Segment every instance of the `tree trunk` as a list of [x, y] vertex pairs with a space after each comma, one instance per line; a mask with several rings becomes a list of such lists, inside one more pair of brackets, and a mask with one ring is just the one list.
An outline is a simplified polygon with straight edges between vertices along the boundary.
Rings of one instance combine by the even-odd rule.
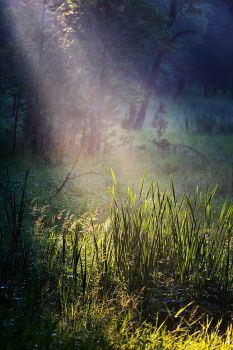
[[176, 0], [171, 0], [170, 9], [169, 18], [168, 27], [172, 27], [176, 19], [177, 13], [177, 9], [178, 1]]
[[13, 149], [12, 147], [13, 156], [15, 155], [16, 149], [17, 136], [18, 122], [19, 102], [20, 104], [20, 92], [17, 90], [15, 93], [13, 105], [13, 110], [14, 124], [13, 141]]
[[147, 81], [146, 84], [145, 90], [142, 103], [137, 117], [135, 121], [134, 127], [137, 129], [141, 129], [143, 126], [146, 114], [149, 104], [151, 95], [153, 90], [154, 82], [155, 79], [160, 67], [162, 60], [163, 55], [165, 54], [165, 50], [160, 48], [156, 56], [150, 73]]
[[98, 126], [97, 118], [94, 112], [90, 117], [90, 129], [88, 141], [87, 150], [88, 155], [95, 156], [93, 155], [97, 152], [98, 138], [99, 129]]
[[208, 90], [207, 83], [204, 83], [203, 86], [203, 93], [205, 98], [208, 98]]
[[[137, 116], [134, 126], [137, 129], [141, 129], [143, 126], [146, 114], [149, 104], [151, 96], [153, 89], [154, 81], [158, 72], [164, 55], [176, 39], [182, 35], [187, 33], [194, 32], [189, 30], [185, 30], [179, 32], [173, 36], [171, 38], [165, 46], [159, 49], [156, 56], [150, 73], [148, 79], [146, 83], [145, 90], [142, 102], [141, 107]], [[168, 24], [168, 27], [173, 27], [174, 23], [175, 23], [178, 11], [177, 7], [178, 5], [178, 1], [176, 0], [171, 0], [170, 5], [170, 10], [168, 18], [169, 18]]]
[[185, 81], [181, 78], [180, 80], [179, 78], [178, 84], [175, 95], [174, 96], [175, 101], [184, 91], [185, 89]]
[[43, 60], [44, 56], [43, 49], [44, 51], [44, 46], [45, 16], [45, 12], [46, 0], [42, 0], [41, 16], [41, 20], [39, 33], [38, 44], [38, 69], [36, 78], [35, 95], [34, 101], [32, 101], [33, 105], [33, 116], [34, 120], [32, 123], [32, 136], [31, 140], [33, 149], [35, 153], [41, 152], [42, 141], [41, 143], [44, 123], [43, 120], [44, 119], [42, 110], [43, 106], [43, 101], [42, 97], [43, 91], [42, 92], [43, 78]]
[[107, 47], [105, 42], [103, 45], [103, 49], [101, 67], [99, 77], [99, 92], [95, 91], [93, 97], [92, 102], [92, 106], [90, 114], [90, 129], [88, 142], [87, 149], [87, 153], [92, 156], [93, 156], [100, 150], [101, 146], [101, 125], [104, 121], [100, 119], [103, 118], [103, 112], [102, 114], [104, 104], [105, 86], [106, 69], [107, 53]]
[[141, 129], [143, 126], [146, 114], [149, 104], [154, 85], [154, 81], [159, 71], [160, 67], [163, 57], [169, 50], [174, 42], [180, 37], [187, 34], [193, 33], [196, 31], [192, 30], [183, 30], [173, 35], [167, 43], [167, 44], [160, 48], [158, 51], [156, 56], [150, 73], [147, 81], [143, 98], [142, 104], [135, 122], [134, 127], [137, 129]]

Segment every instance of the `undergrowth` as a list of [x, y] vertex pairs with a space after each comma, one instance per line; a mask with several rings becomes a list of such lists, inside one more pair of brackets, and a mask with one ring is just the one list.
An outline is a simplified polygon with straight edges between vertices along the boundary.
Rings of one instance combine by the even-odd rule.
[[[134, 193], [132, 188], [128, 188], [128, 193], [122, 194], [113, 172], [112, 202], [107, 219], [103, 221], [102, 214], [98, 211], [83, 215], [78, 218], [64, 211], [51, 215], [49, 206], [34, 203], [29, 212], [24, 210], [27, 173], [20, 192], [10, 188], [2, 209], [3, 222], [8, 222], [1, 236], [1, 261], [10, 262], [13, 267], [9, 270], [9, 263], [1, 264], [1, 341], [4, 349], [186, 349], [233, 349], [232, 339], [233, 333], [231, 324], [233, 299], [233, 233], [232, 226], [233, 204], [226, 200], [220, 209], [216, 206], [214, 200], [216, 188], [203, 194], [198, 188], [193, 196], [185, 193], [178, 197], [172, 180], [170, 192], [162, 190], [153, 181], [147, 189], [144, 176], [139, 193]], [[30, 235], [26, 234], [24, 222], [30, 215]], [[14, 244], [16, 235], [20, 238], [17, 248]], [[28, 250], [25, 257], [25, 246]], [[23, 266], [17, 263], [23, 261]]]

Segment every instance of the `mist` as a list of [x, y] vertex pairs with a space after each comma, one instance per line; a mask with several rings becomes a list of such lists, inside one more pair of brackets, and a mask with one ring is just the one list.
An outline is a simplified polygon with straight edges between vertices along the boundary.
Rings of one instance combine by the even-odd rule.
[[[172, 349], [188, 339], [199, 347], [202, 339], [206, 348], [231, 342], [233, 264], [232, 259], [233, 133], [233, 5], [230, 0], [0, 0], [0, 219], [0, 298], [3, 302], [3, 334], [6, 347], [14, 349], [20, 337], [22, 348], [82, 349], [144, 349], [144, 341], [155, 349], [166, 337]], [[40, 321], [22, 320], [24, 304], [29, 316], [33, 310]], [[210, 344], [205, 335], [214, 334]]]

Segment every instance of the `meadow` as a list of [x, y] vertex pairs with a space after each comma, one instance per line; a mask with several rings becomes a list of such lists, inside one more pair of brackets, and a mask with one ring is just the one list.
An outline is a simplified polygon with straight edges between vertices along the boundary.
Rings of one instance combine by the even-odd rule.
[[[183, 102], [165, 101], [167, 108], [166, 119], [168, 126], [164, 134], [169, 143], [169, 148], [160, 150], [153, 142], [155, 130], [150, 127], [150, 119], [142, 132], [126, 130], [118, 126], [110, 140], [112, 146], [108, 152], [91, 157], [82, 157], [59, 194], [58, 189], [70, 169], [70, 159], [66, 159], [62, 164], [50, 163], [25, 151], [24, 156], [12, 157], [2, 151], [0, 189], [1, 194], [0, 261], [0, 284], [1, 348], [6, 349], [201, 349], [233, 349], [232, 317], [233, 313], [233, 204], [232, 200], [233, 182], [233, 135], [223, 130], [222, 119], [227, 104], [220, 99], [216, 109], [216, 98], [208, 101], [206, 111], [203, 105], [205, 100], [197, 99], [193, 102], [186, 99], [187, 108]], [[193, 104], [202, 103], [202, 107], [196, 110]]]

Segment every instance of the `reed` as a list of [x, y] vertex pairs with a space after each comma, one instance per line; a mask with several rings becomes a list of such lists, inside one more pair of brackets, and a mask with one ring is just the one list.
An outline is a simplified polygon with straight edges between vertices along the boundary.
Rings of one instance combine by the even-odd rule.
[[23, 227], [25, 215], [25, 204], [26, 190], [30, 168], [26, 171], [21, 188], [19, 192], [11, 186], [11, 182], [8, 167], [7, 170], [7, 191], [4, 195], [2, 199], [3, 204], [3, 208], [8, 228], [9, 236], [6, 231], [1, 233], [1, 243], [2, 247], [1, 252], [1, 275], [3, 279], [7, 280], [9, 277], [25, 270], [28, 261], [29, 251], [29, 245], [24, 233]]
[[[24, 327], [27, 332], [25, 339], [32, 347], [46, 341], [46, 346], [51, 348], [116, 349], [186, 349], [232, 348], [232, 329], [227, 318], [230, 314], [229, 306], [233, 298], [233, 234], [232, 230], [233, 204], [226, 200], [220, 208], [215, 203], [216, 188], [203, 194], [198, 188], [193, 196], [185, 193], [181, 196], [177, 196], [172, 179], [170, 190], [163, 191], [153, 182], [146, 188], [146, 174], [143, 178], [139, 194], [128, 188], [126, 195], [122, 194], [113, 172], [112, 203], [108, 219], [101, 224], [101, 218], [91, 213], [77, 219], [68, 213], [63, 212], [48, 220], [46, 210], [41, 209], [34, 223], [32, 272], [27, 292], [31, 297], [24, 305], [29, 315], [35, 303], [40, 303], [39, 318], [46, 321], [38, 326], [41, 335], [39, 340], [37, 326], [29, 332], [31, 321], [25, 319]], [[14, 266], [19, 261], [16, 251], [20, 253], [21, 262], [25, 261], [26, 256], [22, 247], [26, 244], [22, 228], [23, 227], [27, 173], [25, 177], [19, 208], [13, 191], [4, 201], [5, 213], [11, 234], [9, 242], [8, 259], [12, 258]], [[207, 317], [202, 313], [209, 315], [213, 320]]]

